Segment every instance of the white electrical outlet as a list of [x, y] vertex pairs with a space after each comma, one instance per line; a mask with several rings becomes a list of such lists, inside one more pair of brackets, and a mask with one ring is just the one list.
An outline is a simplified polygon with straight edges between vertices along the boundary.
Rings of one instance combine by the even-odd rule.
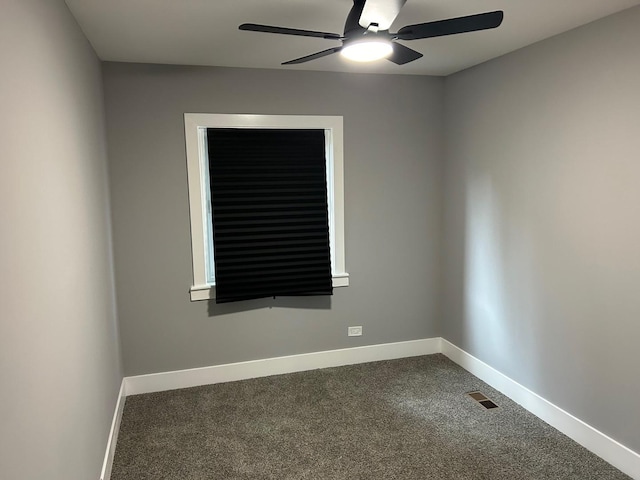
[[363, 332], [363, 327], [361, 326], [349, 326], [348, 329], [348, 336], [362, 336]]

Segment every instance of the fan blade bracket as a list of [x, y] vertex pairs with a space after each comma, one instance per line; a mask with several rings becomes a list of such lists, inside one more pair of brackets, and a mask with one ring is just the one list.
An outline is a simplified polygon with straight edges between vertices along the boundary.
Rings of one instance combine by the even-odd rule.
[[379, 24], [375, 23], [371, 23], [366, 29], [366, 32], [369, 33], [378, 33], [379, 31]]

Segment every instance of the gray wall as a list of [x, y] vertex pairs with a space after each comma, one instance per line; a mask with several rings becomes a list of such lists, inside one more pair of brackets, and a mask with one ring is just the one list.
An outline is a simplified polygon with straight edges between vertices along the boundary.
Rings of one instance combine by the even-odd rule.
[[2, 275], [0, 301], [0, 478], [10, 480], [55, 480], [96, 479], [99, 475], [121, 378], [113, 296], [105, 137], [100, 64], [62, 0], [1, 0], [0, 12], [0, 107], [0, 271]]
[[[440, 191], [443, 80], [438, 78], [196, 67], [181, 67], [106, 63], [104, 69], [113, 216], [116, 282], [126, 375], [166, 371], [300, 353], [437, 336], [437, 298], [439, 274]], [[190, 303], [188, 291], [192, 280], [183, 114], [187, 112], [332, 115], [343, 115], [345, 136], [346, 260], [352, 286], [336, 289], [329, 303], [326, 298], [268, 299], [220, 307], [208, 301]], [[363, 325], [363, 338], [346, 337], [347, 325]]]
[[638, 343], [640, 336], [640, 75], [640, 6], [446, 78], [446, 161], [444, 190], [446, 263], [443, 329], [444, 337], [559, 406], [636, 451], [640, 451], [640, 385]]

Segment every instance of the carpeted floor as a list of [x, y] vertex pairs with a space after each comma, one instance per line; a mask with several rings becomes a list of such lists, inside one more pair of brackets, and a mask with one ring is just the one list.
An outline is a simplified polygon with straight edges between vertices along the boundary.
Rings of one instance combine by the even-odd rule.
[[[112, 480], [309, 479], [367, 479], [439, 480], [622, 479], [629, 478], [488, 386], [440, 354], [335, 368], [127, 397], [112, 473]], [[477, 389], [498, 404], [499, 408], [486, 410], [465, 393]]]

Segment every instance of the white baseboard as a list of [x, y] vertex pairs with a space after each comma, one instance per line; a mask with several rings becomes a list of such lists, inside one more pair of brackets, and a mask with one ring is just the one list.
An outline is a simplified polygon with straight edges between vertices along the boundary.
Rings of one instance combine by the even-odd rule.
[[434, 338], [340, 349], [264, 359], [192, 369], [136, 376], [125, 378], [127, 395], [133, 395], [226, 382], [332, 367], [438, 353], [441, 351], [440, 338]]
[[257, 360], [192, 369], [128, 377], [124, 378], [115, 412], [101, 476], [101, 480], [109, 479], [124, 402], [125, 395], [149, 393], [282, 374], [377, 361], [441, 353], [468, 371], [504, 394], [529, 411], [634, 479], [640, 480], [640, 455], [577, 418], [446, 340], [439, 337], [434, 338], [333, 350]]
[[599, 431], [510, 378], [446, 340], [441, 338], [442, 353], [450, 359], [471, 373], [516, 402], [538, 417], [634, 479], [640, 479], [640, 455]]
[[113, 463], [116, 445], [124, 408], [126, 394], [125, 379], [123, 379], [121, 385], [109, 435], [103, 464], [100, 476], [100, 480], [109, 480], [111, 476], [111, 471]]

